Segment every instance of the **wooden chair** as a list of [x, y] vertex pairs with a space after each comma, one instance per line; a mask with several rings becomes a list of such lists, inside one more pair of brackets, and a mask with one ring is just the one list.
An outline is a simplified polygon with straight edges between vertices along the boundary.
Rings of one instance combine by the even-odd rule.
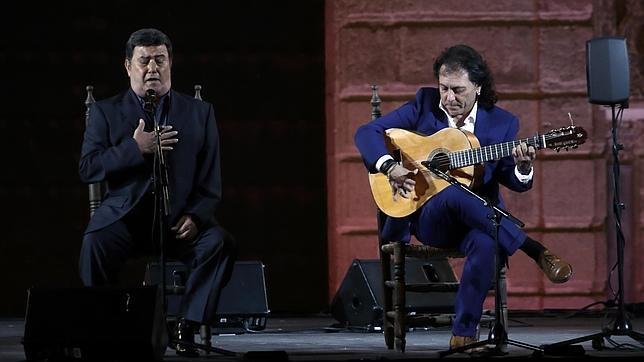
[[[458, 282], [431, 280], [425, 283], [406, 283], [406, 277], [405, 262], [406, 258], [418, 258], [430, 261], [439, 258], [462, 258], [466, 256], [456, 249], [446, 249], [414, 244], [401, 240], [393, 240], [383, 237], [384, 226], [388, 216], [378, 209], [377, 214], [379, 249], [383, 280], [383, 329], [385, 341], [387, 348], [404, 352], [406, 345], [406, 333], [408, 328], [429, 326], [451, 322], [451, 318], [440, 318], [436, 314], [418, 313], [411, 313], [407, 312], [406, 293], [453, 293], [457, 291], [459, 286]], [[503, 268], [500, 278], [499, 288], [496, 292], [501, 293], [502, 307], [502, 321], [507, 331], [507, 302], [505, 268]], [[381, 102], [376, 85], [372, 85], [371, 112], [372, 119], [380, 118], [381, 114], [380, 106]]]
[[[172, 271], [178, 269], [184, 270], [178, 265], [183, 263], [171, 260], [167, 260], [165, 264], [167, 269], [172, 273], [172, 277], [167, 279], [166, 283], [171, 282], [171, 285], [166, 285], [166, 293], [169, 295], [183, 295], [185, 288], [185, 282], [187, 279], [187, 273], [176, 274]], [[107, 188], [104, 181], [88, 184], [89, 198], [89, 204], [90, 218], [96, 210], [101, 204]], [[144, 261], [145, 265], [145, 272], [142, 284], [145, 286], [159, 284], [158, 280], [161, 276], [154, 276], [160, 274], [158, 261], [147, 258]], [[85, 120], [85, 126], [88, 127], [91, 106], [96, 102], [93, 93], [94, 89], [92, 85], [87, 85], [86, 90], [87, 94], [85, 102], [86, 107]], [[210, 346], [211, 334], [210, 326], [206, 325], [200, 325], [199, 332], [204, 345]], [[202, 100], [201, 94], [202, 86], [197, 83], [194, 87], [194, 99]], [[175, 322], [175, 316], [168, 316], [169, 322]]]

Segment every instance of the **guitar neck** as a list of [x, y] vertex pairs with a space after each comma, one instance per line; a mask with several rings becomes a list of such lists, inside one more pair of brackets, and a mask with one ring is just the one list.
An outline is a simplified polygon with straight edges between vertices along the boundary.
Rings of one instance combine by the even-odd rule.
[[538, 134], [529, 138], [522, 139], [486, 146], [480, 148], [451, 152], [448, 155], [450, 162], [450, 169], [456, 169], [488, 161], [497, 160], [511, 155], [512, 149], [521, 143], [525, 143], [533, 147], [538, 150], [544, 148], [546, 143], [545, 137]]

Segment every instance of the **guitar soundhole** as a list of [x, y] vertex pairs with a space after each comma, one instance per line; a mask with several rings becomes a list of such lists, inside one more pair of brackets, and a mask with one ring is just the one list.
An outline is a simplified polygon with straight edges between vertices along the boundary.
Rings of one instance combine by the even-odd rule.
[[450, 167], [450, 161], [448, 155], [445, 153], [440, 152], [433, 155], [431, 155], [429, 159], [428, 159], [431, 164], [439, 169], [444, 172], [448, 171]]

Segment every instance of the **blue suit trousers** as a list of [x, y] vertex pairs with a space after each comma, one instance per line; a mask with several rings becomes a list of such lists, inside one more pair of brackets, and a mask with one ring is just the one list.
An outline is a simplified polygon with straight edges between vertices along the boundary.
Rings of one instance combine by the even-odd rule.
[[[456, 295], [455, 318], [452, 331], [455, 336], [475, 336], [481, 316], [484, 300], [492, 284], [495, 272], [496, 242], [496, 228], [491, 217], [493, 210], [475, 197], [453, 185], [448, 187], [429, 200], [421, 209], [416, 219], [412, 221], [412, 227], [418, 240], [424, 244], [436, 247], [455, 247], [465, 254], [466, 258], [460, 281], [460, 286]], [[526, 234], [514, 224], [505, 218], [502, 218], [498, 230], [499, 247], [505, 256], [512, 255], [524, 242]]]

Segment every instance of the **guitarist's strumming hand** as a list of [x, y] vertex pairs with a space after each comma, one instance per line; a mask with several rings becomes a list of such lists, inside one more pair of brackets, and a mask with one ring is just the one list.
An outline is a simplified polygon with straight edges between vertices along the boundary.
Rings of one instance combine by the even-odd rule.
[[406, 168], [399, 164], [395, 164], [389, 171], [387, 175], [392, 189], [392, 196], [394, 201], [397, 201], [398, 194], [404, 198], [409, 198], [411, 192], [414, 188], [417, 182], [411, 177], [417, 174], [418, 168], [412, 171]]
[[536, 157], [536, 151], [534, 147], [530, 146], [525, 143], [521, 143], [512, 149], [512, 155], [518, 170], [521, 174], [525, 175], [529, 174], [532, 168], [532, 164]]

